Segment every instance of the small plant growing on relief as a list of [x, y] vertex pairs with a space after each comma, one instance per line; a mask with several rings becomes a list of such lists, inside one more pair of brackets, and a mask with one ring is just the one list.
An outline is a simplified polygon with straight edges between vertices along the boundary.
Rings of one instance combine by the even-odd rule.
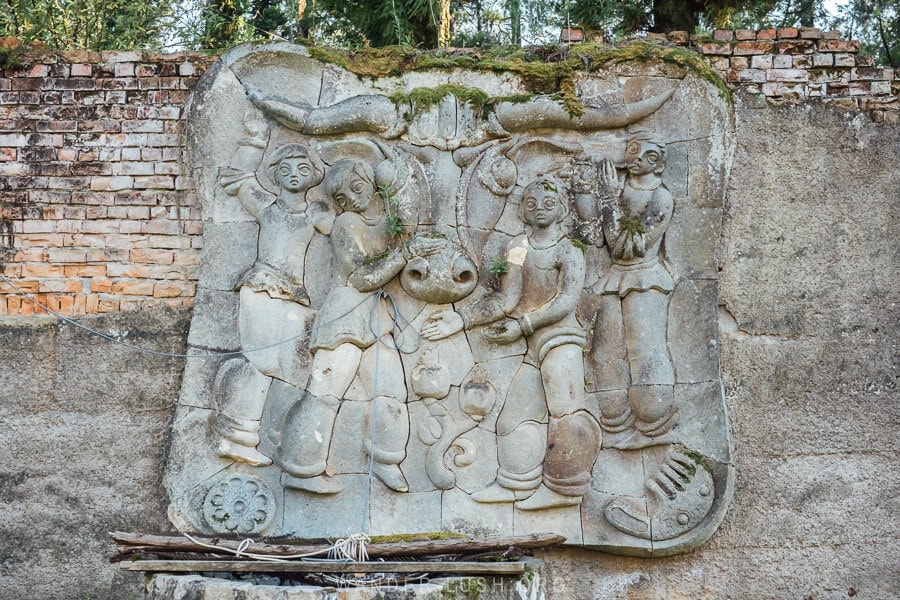
[[393, 196], [388, 186], [380, 186], [378, 192], [382, 199], [385, 211], [385, 224], [386, 230], [389, 236], [396, 239], [401, 237], [406, 233], [399, 212], [399, 202], [397, 198]]
[[625, 232], [632, 238], [637, 235], [646, 233], [646, 231], [643, 225], [640, 215], [634, 215], [626, 214], [619, 218], [618, 222], [623, 232]]

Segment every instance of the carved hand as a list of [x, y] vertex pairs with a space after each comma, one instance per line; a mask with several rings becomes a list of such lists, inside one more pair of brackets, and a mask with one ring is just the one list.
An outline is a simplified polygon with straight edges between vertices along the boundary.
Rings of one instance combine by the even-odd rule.
[[428, 317], [419, 333], [426, 339], [433, 341], [443, 339], [448, 337], [463, 330], [464, 326], [464, 322], [462, 316], [453, 311], [446, 310], [435, 313]]
[[520, 338], [523, 334], [521, 327], [516, 320], [507, 320], [492, 327], [485, 330], [485, 337], [489, 340], [499, 344], [509, 344], [514, 342]]
[[611, 160], [605, 159], [600, 166], [598, 180], [598, 185], [602, 201], [603, 199], [614, 198], [618, 196], [619, 188], [619, 182], [615, 167]]

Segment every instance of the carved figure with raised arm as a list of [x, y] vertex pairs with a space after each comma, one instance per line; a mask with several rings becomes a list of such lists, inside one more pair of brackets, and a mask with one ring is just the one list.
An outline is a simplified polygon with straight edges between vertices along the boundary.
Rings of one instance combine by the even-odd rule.
[[502, 276], [500, 290], [456, 312], [442, 311], [430, 316], [421, 333], [428, 339], [441, 339], [464, 329], [490, 324], [484, 335], [495, 344], [510, 344], [523, 337], [527, 340], [526, 363], [540, 371], [541, 389], [529, 389], [524, 383], [522, 369], [516, 374], [497, 422], [499, 470], [495, 482], [472, 496], [474, 500], [484, 503], [514, 502], [522, 511], [579, 505], [590, 484], [592, 466], [599, 452], [600, 428], [586, 407], [582, 356], [587, 336], [574, 315], [585, 277], [585, 260], [581, 250], [566, 238], [561, 223], [568, 213], [568, 192], [560, 180], [547, 176], [533, 181], [523, 191], [519, 212], [528, 232], [515, 237], [508, 246], [507, 257], [508, 271]]
[[[267, 129], [263, 120], [247, 118], [244, 125], [251, 136], [243, 141], [228, 167], [221, 170], [219, 180], [227, 195], [236, 197], [242, 205], [259, 223], [256, 261], [240, 278], [237, 288], [240, 292], [239, 324], [241, 348], [247, 350], [270, 346], [294, 335], [302, 336], [314, 317], [304, 283], [305, 255], [315, 231], [329, 234], [335, 212], [323, 202], [307, 203], [306, 192], [323, 180], [324, 166], [312, 150], [304, 144], [286, 144], [276, 149], [262, 166], [277, 189], [277, 195], [266, 191], [257, 180], [256, 170], [265, 152]], [[271, 376], [299, 385], [302, 366], [294, 344], [281, 344], [262, 351], [247, 352], [244, 356], [227, 360], [219, 368], [214, 385], [214, 394], [218, 407], [214, 428], [219, 436], [217, 451], [219, 456], [257, 466], [271, 464], [272, 460], [258, 450], [260, 422]]]
[[612, 260], [611, 268], [598, 284], [601, 295], [595, 325], [592, 361], [598, 390], [612, 391], [601, 399], [601, 424], [605, 433], [603, 446], [627, 449], [663, 444], [670, 441], [667, 436], [677, 421], [674, 399], [674, 373], [666, 342], [669, 296], [674, 287], [673, 280], [659, 256], [661, 245], [673, 213], [673, 198], [661, 180], [666, 163], [666, 144], [648, 134], [638, 134], [628, 140], [625, 155], [627, 176], [620, 182], [612, 161], [606, 160], [599, 165], [599, 209], [603, 232]]

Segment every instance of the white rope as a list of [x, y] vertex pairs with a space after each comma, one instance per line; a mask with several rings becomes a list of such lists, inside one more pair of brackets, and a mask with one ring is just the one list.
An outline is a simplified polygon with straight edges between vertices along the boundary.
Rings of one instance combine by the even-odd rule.
[[210, 544], [197, 539], [187, 533], [181, 534], [193, 543], [205, 548], [233, 554], [237, 558], [247, 557], [256, 560], [268, 562], [287, 562], [293, 560], [326, 555], [328, 559], [335, 560], [360, 562], [368, 560], [367, 546], [372, 540], [365, 534], [359, 533], [335, 541], [330, 547], [309, 553], [275, 556], [246, 551], [255, 543], [250, 537], [241, 541], [236, 549], [214, 544]]

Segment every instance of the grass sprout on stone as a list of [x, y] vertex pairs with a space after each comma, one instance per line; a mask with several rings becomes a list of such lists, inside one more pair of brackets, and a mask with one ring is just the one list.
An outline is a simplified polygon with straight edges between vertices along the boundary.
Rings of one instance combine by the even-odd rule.
[[501, 259], [496, 259], [491, 265], [488, 270], [488, 272], [498, 277], [508, 272], [509, 266], [508, 261]]
[[405, 233], [405, 229], [401, 218], [399, 214], [399, 201], [391, 192], [390, 187], [385, 185], [379, 187], [378, 193], [381, 197], [384, 205], [385, 213], [385, 226], [388, 234], [393, 238], [401, 238]]
[[639, 215], [633, 216], [629, 214], [626, 214], [619, 218], [618, 222], [622, 231], [628, 234], [631, 239], [638, 235], [646, 233], [646, 231], [643, 225], [641, 217]]

